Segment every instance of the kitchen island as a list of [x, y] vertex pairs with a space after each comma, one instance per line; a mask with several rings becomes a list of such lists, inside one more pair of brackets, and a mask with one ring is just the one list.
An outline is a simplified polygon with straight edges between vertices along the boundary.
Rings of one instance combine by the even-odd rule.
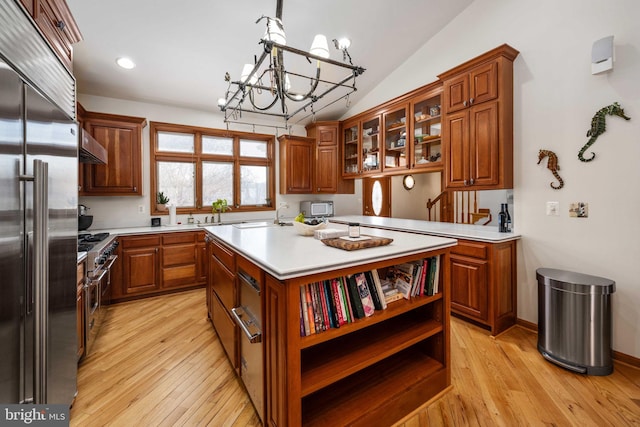
[[[230, 225], [206, 227], [210, 257], [208, 300], [211, 319], [233, 366], [242, 377], [247, 361], [240, 346], [242, 332], [233, 319], [231, 309], [243, 305], [240, 288], [244, 277], [250, 276], [253, 283], [260, 288], [262, 348], [263, 383], [259, 388], [265, 398], [253, 401], [265, 425], [276, 426], [320, 425], [389, 425], [400, 420], [449, 387], [450, 383], [449, 342], [449, 270], [443, 267], [439, 272], [440, 290], [433, 295], [410, 298], [389, 303], [386, 309], [374, 311], [373, 315], [305, 336], [301, 321], [301, 296], [310, 284], [324, 282], [362, 272], [376, 272], [383, 276], [385, 271], [395, 265], [437, 257], [443, 266], [448, 265], [450, 248], [456, 245], [455, 239], [362, 227], [361, 234], [390, 238], [394, 241], [386, 246], [349, 251], [327, 246], [315, 238], [298, 236], [292, 227], [269, 226], [248, 228]], [[256, 383], [243, 378], [250, 393]]]

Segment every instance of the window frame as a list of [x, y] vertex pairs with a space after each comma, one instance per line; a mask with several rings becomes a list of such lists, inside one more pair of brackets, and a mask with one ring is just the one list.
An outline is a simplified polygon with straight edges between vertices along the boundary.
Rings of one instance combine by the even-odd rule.
[[[176, 214], [208, 214], [212, 213], [211, 205], [203, 206], [202, 165], [204, 161], [222, 162], [233, 163], [234, 176], [233, 183], [233, 200], [231, 204], [233, 212], [247, 212], [272, 210], [276, 195], [275, 190], [276, 171], [275, 164], [275, 139], [273, 135], [253, 133], [157, 122], [150, 122], [149, 132], [150, 136], [150, 215], [168, 215], [168, 211], [158, 211], [156, 203], [156, 195], [158, 191], [157, 162], [163, 161], [186, 162], [193, 162], [195, 166], [195, 206], [189, 207], [177, 207]], [[266, 166], [268, 170], [267, 175], [267, 191], [270, 197], [264, 205], [240, 205], [241, 190], [240, 171], [241, 166]], [[171, 132], [189, 134], [194, 135], [194, 153], [172, 152], [158, 150], [158, 132]], [[208, 154], [202, 153], [202, 136], [229, 138], [233, 139], [233, 155]], [[251, 140], [265, 142], [267, 146], [266, 158], [240, 156], [240, 140]]]

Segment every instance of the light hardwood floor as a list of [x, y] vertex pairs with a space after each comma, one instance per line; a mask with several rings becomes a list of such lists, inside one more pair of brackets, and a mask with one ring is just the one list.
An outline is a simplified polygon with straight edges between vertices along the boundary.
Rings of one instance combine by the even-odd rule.
[[[71, 412], [71, 426], [258, 426], [260, 422], [240, 382], [236, 377], [206, 316], [205, 290], [192, 291], [110, 306], [106, 321], [90, 355], [80, 364], [78, 380], [79, 393]], [[493, 339], [487, 331], [452, 317], [451, 351], [452, 371], [452, 388], [441, 397], [405, 419], [399, 426], [508, 426], [531, 425], [566, 426], [615, 426], [640, 425], [640, 370], [616, 362], [614, 374], [605, 377], [585, 376], [572, 373], [545, 362], [536, 350], [536, 334], [517, 326]]]

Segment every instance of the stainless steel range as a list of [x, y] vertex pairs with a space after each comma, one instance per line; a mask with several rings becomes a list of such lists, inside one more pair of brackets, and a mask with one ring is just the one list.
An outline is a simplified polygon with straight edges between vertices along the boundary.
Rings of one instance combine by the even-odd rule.
[[93, 344], [102, 324], [105, 313], [105, 306], [111, 303], [111, 271], [118, 257], [114, 252], [119, 244], [117, 237], [104, 232], [94, 234], [79, 234], [78, 239], [78, 250], [87, 250], [87, 278], [85, 286], [85, 334], [86, 340], [85, 355], [89, 355]]

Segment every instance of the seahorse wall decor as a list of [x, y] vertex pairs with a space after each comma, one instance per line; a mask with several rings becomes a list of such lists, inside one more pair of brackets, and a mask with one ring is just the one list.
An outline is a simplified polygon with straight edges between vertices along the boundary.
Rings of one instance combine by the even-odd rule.
[[614, 103], [597, 111], [591, 121], [591, 128], [587, 131], [586, 136], [590, 138], [588, 142], [583, 146], [578, 155], [579, 160], [583, 162], [591, 162], [595, 157], [595, 153], [591, 152], [592, 156], [588, 159], [582, 156], [588, 148], [593, 145], [598, 137], [606, 131], [606, 126], [605, 119], [606, 115], [621, 117], [626, 120], [630, 120], [630, 118], [624, 114], [624, 110], [616, 101]]
[[561, 189], [564, 185], [563, 179], [559, 176], [558, 172], [559, 168], [557, 155], [553, 151], [541, 149], [539, 152], [538, 160], [537, 164], [540, 164], [542, 160], [546, 157], [548, 157], [547, 168], [551, 171], [553, 175], [558, 181], [560, 185], [554, 186], [553, 182], [549, 183], [551, 187], [556, 190]]

